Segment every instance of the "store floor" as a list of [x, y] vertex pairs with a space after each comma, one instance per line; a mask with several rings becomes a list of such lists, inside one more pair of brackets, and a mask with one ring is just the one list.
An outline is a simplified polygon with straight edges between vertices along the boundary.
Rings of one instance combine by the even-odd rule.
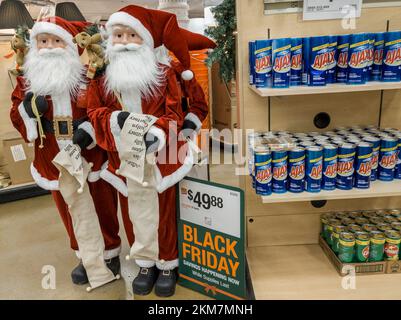
[[[70, 272], [76, 265], [78, 261], [74, 253], [70, 250], [64, 227], [53, 203], [51, 196], [44, 196], [0, 205], [0, 299], [132, 299], [132, 293], [131, 284], [138, 271], [134, 262], [121, 259], [123, 280], [116, 281], [89, 293], [85, 290], [86, 286], [76, 286], [71, 283]], [[238, 179], [234, 174], [234, 165], [211, 165], [210, 172], [212, 181], [238, 186]], [[177, 285], [175, 299], [206, 299], [203, 295]], [[42, 282], [48, 287], [46, 280], [54, 266], [56, 289], [43, 289]], [[123, 246], [121, 257], [125, 257], [129, 250], [128, 245], [123, 231], [121, 231]], [[158, 299], [153, 293], [149, 296], [141, 297], [135, 296], [134, 299]]]

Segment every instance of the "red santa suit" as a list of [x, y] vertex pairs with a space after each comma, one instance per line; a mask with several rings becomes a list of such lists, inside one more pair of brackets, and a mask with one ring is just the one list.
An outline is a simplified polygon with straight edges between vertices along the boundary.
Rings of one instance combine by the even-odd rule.
[[204, 92], [202, 88], [198, 82], [195, 77], [188, 81], [184, 81], [181, 77], [184, 68], [179, 62], [175, 61], [171, 61], [171, 66], [175, 71], [177, 79], [179, 82], [182, 93], [182, 97], [187, 100], [188, 105], [186, 110], [182, 110], [185, 112], [185, 119], [192, 121], [196, 126], [196, 130], [198, 131], [202, 128], [202, 123], [206, 118], [209, 112], [208, 105], [206, 101]]
[[[182, 63], [176, 60], [172, 60], [170, 63], [176, 74], [177, 80], [180, 84], [183, 96], [183, 98], [187, 99], [188, 108], [184, 111], [186, 114], [185, 119], [192, 121], [196, 126], [196, 131], [200, 130], [203, 122], [206, 118], [209, 112], [208, 105], [206, 101], [204, 91], [198, 82], [197, 82], [195, 77], [186, 81], [181, 76], [185, 69]], [[184, 35], [186, 39], [189, 51], [213, 49], [217, 46], [213, 41], [203, 35], [191, 32], [187, 30], [181, 29], [181, 31]]]
[[[41, 140], [38, 134], [38, 127], [37, 120], [29, 117], [23, 105], [26, 92], [26, 85], [24, 77], [18, 77], [17, 85], [12, 94], [12, 105], [10, 113], [11, 120], [14, 126], [20, 133], [26, 142], [35, 142], [35, 156], [31, 168], [31, 173], [34, 180], [41, 188], [51, 191], [61, 217], [69, 235], [71, 248], [77, 251], [79, 250], [73, 229], [72, 220], [67, 206], [58, 188], [59, 171], [52, 162], [61, 149], [68, 143], [72, 143], [71, 139], [61, 140], [56, 138], [53, 126], [68, 125], [63, 118], [67, 117], [72, 120], [74, 130], [80, 128], [86, 131], [92, 138], [93, 142], [86, 150], [82, 150], [82, 157], [93, 166], [88, 178], [88, 185], [94, 202], [105, 244], [104, 258], [109, 259], [118, 256], [121, 250], [121, 241], [119, 235], [119, 225], [117, 215], [117, 206], [118, 200], [116, 191], [108, 184], [100, 178], [100, 172], [107, 160], [107, 153], [97, 146], [94, 131], [88, 119], [85, 105], [78, 106], [77, 98], [71, 96], [68, 90], [62, 93], [45, 97], [48, 105], [48, 110], [40, 117], [44, 130], [43, 148], [40, 148]], [[73, 35], [78, 34], [78, 29], [68, 30], [57, 24], [48, 22], [37, 22], [31, 32], [31, 45], [36, 46], [36, 35], [40, 33], [48, 33], [58, 36], [66, 41], [67, 45], [77, 47], [72, 42]]]
[[[177, 137], [183, 123], [185, 116], [181, 103], [182, 92], [176, 78], [176, 71], [170, 66], [163, 64], [159, 64], [159, 68], [163, 68], [164, 72], [163, 81], [157, 89], [157, 95], [144, 97], [134, 89], [113, 93], [108, 93], [105, 76], [92, 81], [88, 90], [88, 114], [96, 133], [96, 141], [104, 149], [108, 151], [109, 160], [108, 167], [103, 170], [100, 175], [120, 192], [124, 223], [130, 244], [135, 246], [135, 238], [132, 225], [138, 223], [129, 218], [132, 208], [128, 208], [127, 200], [128, 192], [126, 179], [119, 175], [120, 163], [120, 137], [122, 131], [118, 122], [118, 116], [122, 110], [137, 114], [150, 115], [158, 118], [148, 132], [157, 137], [160, 143], [156, 171], [156, 182], [155, 187], [158, 192], [158, 199], [159, 203], [157, 240], [158, 244], [158, 258], [155, 262], [158, 269], [163, 270], [171, 270], [178, 266], [176, 207], [176, 184], [186, 176], [193, 167], [193, 153], [187, 146], [186, 141], [179, 141]], [[128, 6], [113, 14], [105, 26], [109, 33], [113, 25], [122, 25], [127, 26], [135, 30], [143, 40], [145, 45], [151, 48], [158, 48], [163, 45], [175, 54], [183, 66], [181, 77], [186, 80], [193, 79], [193, 73], [189, 70], [190, 60], [187, 42], [181, 33], [174, 15], [135, 6]], [[135, 259], [140, 267], [148, 268], [154, 265], [151, 261]], [[204, 115], [199, 113], [199, 117], [203, 119]], [[171, 127], [174, 122], [175, 126]]]
[[[125, 178], [115, 173], [120, 167], [120, 160], [116, 144], [121, 131], [116, 118], [123, 108], [114, 94], [107, 94], [105, 88], [105, 79], [102, 77], [91, 81], [88, 91], [88, 114], [96, 133], [96, 140], [99, 146], [108, 151], [109, 165], [100, 173], [101, 177], [115, 187], [123, 197], [121, 197], [122, 211], [124, 224], [130, 245], [135, 241], [132, 224], [129, 218], [127, 200], [128, 191]], [[156, 99], [132, 99], [133, 95], [128, 92], [121, 92], [121, 97], [127, 112], [152, 115], [158, 118], [155, 124], [150, 130], [165, 146], [162, 152], [168, 156], [171, 144], [177, 143], [177, 149], [182, 150], [184, 142], [176, 142], [177, 131], [169, 130], [169, 124], [173, 121], [177, 123], [177, 130], [182, 124], [184, 116], [180, 103], [181, 93], [176, 79], [174, 70], [164, 65], [166, 72], [166, 83], [159, 88], [161, 95]], [[184, 164], [178, 160], [176, 163], [158, 163], [157, 188], [159, 195], [159, 261], [165, 261], [163, 268], [171, 269], [178, 266], [177, 232], [175, 200], [176, 196], [175, 184], [183, 178], [192, 168], [192, 164]]]

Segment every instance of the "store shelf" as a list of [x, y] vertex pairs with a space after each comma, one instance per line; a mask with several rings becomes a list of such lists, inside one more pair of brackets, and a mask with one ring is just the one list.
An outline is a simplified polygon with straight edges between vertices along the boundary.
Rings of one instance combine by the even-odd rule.
[[343, 289], [342, 284], [346, 282], [337, 272], [318, 244], [307, 244], [303, 245], [281, 246], [267, 246], [247, 248], [247, 257], [256, 300], [265, 299], [269, 300], [282, 299], [341, 299], [345, 300], [352, 299], [396, 299], [394, 292], [399, 292], [401, 274], [357, 275], [355, 281], [355, 289]]
[[401, 82], [370, 82], [363, 85], [332, 84], [326, 86], [318, 87], [301, 86], [277, 89], [279, 88], [257, 88], [254, 86], [248, 86], [256, 93], [262, 97], [285, 96], [319, 94], [336, 93], [359, 92], [368, 91], [401, 89]]
[[269, 203], [294, 202], [325, 200], [354, 199], [367, 198], [384, 197], [401, 196], [401, 181], [395, 181], [389, 182], [384, 182], [378, 181], [372, 182], [370, 189], [360, 189], [344, 190], [322, 191], [318, 193], [311, 193], [307, 192], [297, 193], [292, 193], [288, 192], [283, 194], [273, 194], [269, 196], [261, 196], [262, 202], [266, 204]]
[[38, 196], [44, 195], [49, 193], [49, 191], [43, 189], [38, 186], [34, 183], [30, 183], [15, 185], [11, 185], [7, 187], [0, 190], [0, 204], [18, 200], [21, 200]]

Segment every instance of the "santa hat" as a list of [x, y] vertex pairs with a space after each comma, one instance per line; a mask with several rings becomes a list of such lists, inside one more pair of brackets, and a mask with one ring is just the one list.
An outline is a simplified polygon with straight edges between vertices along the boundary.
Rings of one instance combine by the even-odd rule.
[[181, 29], [181, 33], [185, 38], [187, 42], [188, 47], [190, 51], [199, 50], [209, 49], [213, 49], [216, 47], [216, 43], [207, 37], [197, 33], [193, 33], [193, 32], [183, 29]]
[[181, 32], [175, 15], [164, 11], [148, 9], [134, 5], [130, 5], [121, 9], [117, 12], [111, 15], [106, 25], [106, 29], [109, 34], [111, 34], [111, 30], [114, 25], [122, 25], [127, 26], [135, 30], [148, 46], [152, 48], [157, 48], [162, 45], [163, 45], [174, 54], [184, 67], [184, 71], [181, 75], [184, 80], [191, 80], [193, 77], [193, 73], [190, 69], [190, 58], [188, 46], [185, 37]]
[[38, 34], [45, 33], [51, 34], [57, 36], [63, 40], [70, 47], [75, 50], [81, 55], [84, 50], [80, 48], [73, 42], [73, 38], [79, 33], [83, 31], [88, 24], [87, 22], [77, 21], [68, 21], [62, 18], [55, 16], [57, 17], [50, 17], [44, 18], [35, 22], [31, 31], [30, 37], [32, 46], [36, 46], [36, 37]]

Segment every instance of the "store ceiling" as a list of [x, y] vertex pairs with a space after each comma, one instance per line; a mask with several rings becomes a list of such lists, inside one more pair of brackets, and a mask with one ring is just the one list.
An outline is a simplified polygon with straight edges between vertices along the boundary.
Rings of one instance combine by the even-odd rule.
[[[107, 19], [110, 14], [129, 4], [135, 4], [144, 6], [150, 8], [157, 8], [159, 1], [157, 0], [112, 0], [76, 0], [75, 2], [83, 14], [88, 20], [92, 20], [96, 18]], [[204, 7], [221, 4], [222, 0], [187, 0], [190, 7], [190, 18], [198, 18], [204, 16]], [[27, 5], [34, 19], [40, 10], [40, 7], [29, 5]], [[63, 2], [68, 0], [58, 0], [52, 2]], [[28, 0], [22, 2], [36, 2], [33, 0]]]

